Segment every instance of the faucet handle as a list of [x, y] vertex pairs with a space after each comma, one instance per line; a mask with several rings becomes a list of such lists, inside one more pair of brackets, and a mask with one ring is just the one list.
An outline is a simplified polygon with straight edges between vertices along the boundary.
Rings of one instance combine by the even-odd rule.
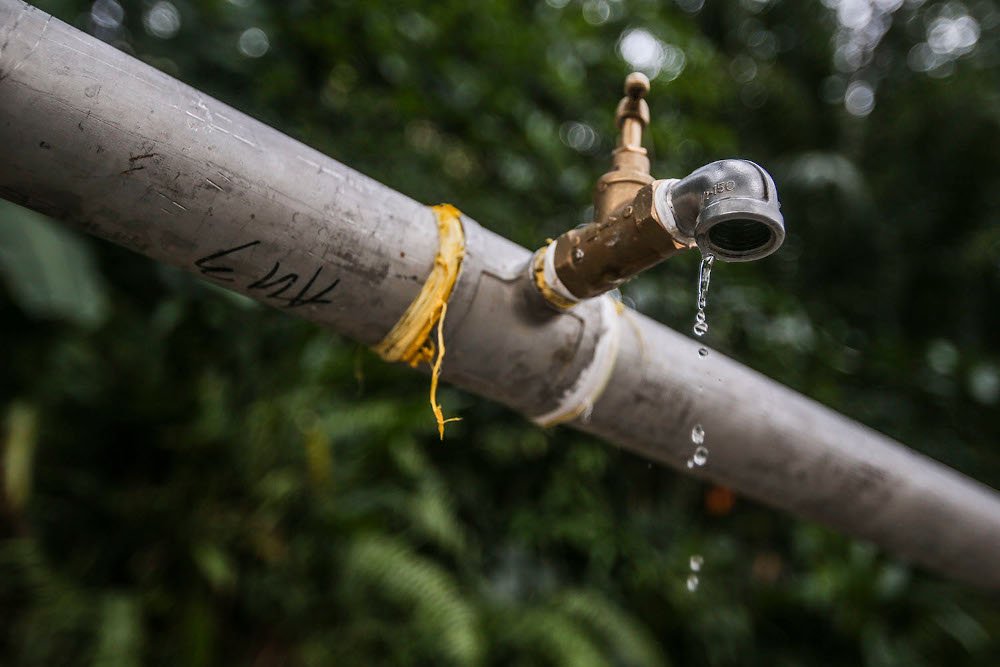
[[[619, 103], [616, 112], [616, 125], [622, 129], [622, 146], [641, 146], [641, 132], [650, 122], [650, 112], [648, 104], [643, 98], [650, 91], [650, 82], [647, 76], [640, 72], [633, 72], [626, 77], [624, 86], [625, 96]], [[628, 123], [629, 119], [636, 122]]]
[[650, 172], [650, 164], [646, 149], [642, 145], [643, 131], [650, 121], [650, 109], [644, 97], [650, 89], [650, 82], [647, 76], [640, 72], [633, 72], [626, 77], [624, 87], [626, 95], [619, 102], [616, 111], [616, 124], [620, 131], [616, 147], [612, 153], [612, 168], [599, 179], [594, 192], [595, 221], [604, 222], [618, 209], [634, 198], [640, 188], [653, 181]]
[[633, 72], [626, 77], [624, 86], [625, 94], [629, 97], [637, 100], [644, 97], [650, 91], [650, 82], [647, 76], [640, 72]]

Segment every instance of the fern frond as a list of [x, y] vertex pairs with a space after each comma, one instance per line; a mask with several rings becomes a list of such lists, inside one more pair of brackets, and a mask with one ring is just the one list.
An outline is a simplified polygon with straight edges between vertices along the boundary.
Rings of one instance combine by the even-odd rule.
[[417, 554], [404, 542], [386, 536], [368, 535], [356, 540], [348, 552], [346, 575], [364, 581], [389, 600], [412, 611], [414, 621], [427, 627], [429, 640], [436, 645], [443, 655], [455, 664], [470, 665], [479, 663], [482, 652], [482, 640], [478, 616], [472, 605], [463, 598], [457, 582], [449, 573], [432, 561]]

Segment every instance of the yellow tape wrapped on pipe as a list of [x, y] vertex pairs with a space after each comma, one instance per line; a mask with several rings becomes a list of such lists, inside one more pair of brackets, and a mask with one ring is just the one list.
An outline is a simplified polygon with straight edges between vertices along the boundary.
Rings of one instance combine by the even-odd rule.
[[[449, 203], [431, 207], [437, 219], [439, 244], [433, 267], [420, 292], [395, 325], [373, 349], [383, 359], [390, 362], [405, 361], [415, 368], [422, 360], [432, 364], [430, 401], [439, 429], [439, 435], [443, 440], [444, 424], [461, 418], [444, 419], [441, 407], [435, 399], [441, 365], [445, 350], [443, 338], [443, 324], [447, 309], [447, 303], [458, 275], [465, 252], [464, 231], [460, 220], [461, 212]], [[437, 344], [431, 339], [430, 334], [435, 324], [438, 325]]]

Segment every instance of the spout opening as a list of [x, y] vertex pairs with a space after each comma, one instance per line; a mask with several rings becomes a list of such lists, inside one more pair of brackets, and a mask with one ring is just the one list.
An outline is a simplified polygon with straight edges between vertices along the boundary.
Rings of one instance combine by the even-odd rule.
[[718, 204], [703, 211], [697, 222], [695, 238], [703, 253], [713, 255], [721, 261], [734, 262], [751, 261], [763, 258], [777, 250], [784, 240], [784, 225], [780, 214], [755, 202], [744, 200], [730, 200]]
[[707, 236], [709, 244], [719, 250], [730, 254], [743, 255], [749, 253], [754, 253], [773, 244], [775, 235], [773, 230], [763, 223], [756, 220], [746, 219], [731, 219], [719, 223], [711, 227], [708, 231]]
[[712, 255], [724, 262], [748, 262], [766, 257], [779, 248], [785, 237], [784, 230], [769, 220], [756, 220], [749, 218], [732, 218], [728, 220], [721, 220], [700, 230], [697, 237], [698, 246], [705, 255]]

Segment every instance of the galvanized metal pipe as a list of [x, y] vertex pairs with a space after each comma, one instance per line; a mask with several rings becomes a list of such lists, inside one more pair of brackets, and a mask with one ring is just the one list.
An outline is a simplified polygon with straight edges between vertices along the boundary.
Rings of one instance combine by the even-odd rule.
[[[436, 223], [429, 209], [17, 0], [0, 0], [0, 196], [75, 224], [89, 232], [370, 344], [378, 343], [415, 296], [432, 265], [437, 246]], [[1000, 589], [1000, 499], [997, 493], [720, 355], [699, 356], [696, 343], [631, 310], [623, 315], [617, 363], [587, 422], [574, 425], [678, 469], [726, 484], [769, 505], [837, 527], [942, 573], [985, 587]], [[528, 276], [529, 252], [465, 219], [467, 255], [448, 307], [444, 379], [534, 417], [549, 412], [598, 354], [603, 311], [596, 299], [559, 314], [542, 307]], [[684, 467], [693, 450], [690, 434], [694, 424], [703, 424], [711, 457], [703, 468]]]

